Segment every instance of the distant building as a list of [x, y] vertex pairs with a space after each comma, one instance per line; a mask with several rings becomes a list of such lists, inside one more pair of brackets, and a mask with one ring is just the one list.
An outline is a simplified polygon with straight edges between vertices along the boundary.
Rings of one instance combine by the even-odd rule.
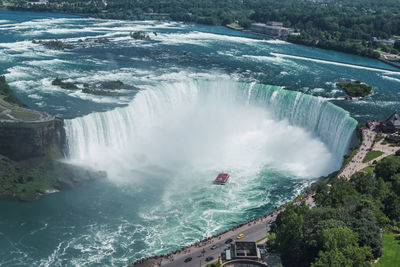
[[283, 27], [283, 23], [282, 22], [270, 21], [266, 23], [266, 25], [273, 26]]
[[27, 2], [31, 5], [47, 5], [48, 3], [48, 1], [46, 0], [38, 0], [40, 1]]
[[265, 24], [263, 23], [255, 23], [251, 24], [251, 26], [250, 30], [255, 33], [267, 35], [272, 37], [281, 38], [285, 38], [294, 31], [292, 29], [283, 27], [283, 23], [281, 22], [270, 21]]
[[376, 127], [377, 130], [382, 132], [385, 133], [391, 133], [400, 132], [400, 117], [397, 111], [397, 109], [389, 118], [378, 121], [378, 125]]
[[168, 13], [144, 13], [143, 15], [146, 20], [166, 20], [170, 19], [170, 14]]
[[373, 43], [382, 43], [388, 45], [393, 45], [398, 39], [399, 41], [398, 36], [393, 36], [392, 38], [388, 39], [379, 39], [376, 37], [372, 37], [371, 40]]

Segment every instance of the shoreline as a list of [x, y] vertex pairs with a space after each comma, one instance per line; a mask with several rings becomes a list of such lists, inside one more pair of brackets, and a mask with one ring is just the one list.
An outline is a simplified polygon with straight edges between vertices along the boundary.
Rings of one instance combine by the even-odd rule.
[[[247, 222], [240, 224], [211, 237], [204, 239], [193, 244], [187, 246], [183, 248], [178, 249], [165, 255], [149, 257], [146, 261], [159, 260], [161, 257], [161, 261], [166, 260], [171, 260], [167, 255], [176, 255], [176, 259], [181, 258], [185, 256], [187, 250], [194, 247], [196, 251], [204, 247], [209, 245], [218, 240], [222, 240], [222, 237], [226, 234], [230, 235], [239, 231], [243, 231], [243, 229], [249, 228], [252, 226], [264, 223], [266, 221], [270, 221], [278, 216], [280, 212], [284, 210], [286, 205], [289, 203], [297, 203], [305, 198], [311, 196], [308, 193], [307, 196], [297, 200], [298, 196], [293, 200], [287, 202], [276, 208], [272, 211]], [[314, 185], [322, 180], [317, 180], [313, 185]], [[0, 9], [3, 10], [10, 10], [8, 9]], [[58, 13], [61, 14], [68, 14], [66, 13]], [[138, 265], [141, 266], [147, 266], [145, 265]], [[336, 51], [335, 49], [331, 51]], [[156, 263], [155, 261], [151, 263]]]
[[[210, 251], [210, 247], [217, 242], [224, 242], [227, 238], [231, 238], [253, 227], [262, 225], [262, 224], [266, 223], [266, 231], [269, 233], [271, 223], [275, 221], [278, 215], [285, 210], [286, 206], [291, 204], [298, 205], [303, 202], [310, 207], [314, 207], [315, 205], [313, 198], [315, 194], [313, 187], [324, 180], [324, 179], [329, 177], [331, 174], [325, 176], [318, 179], [307, 188], [304, 192], [305, 196], [301, 193], [292, 200], [285, 203], [276, 208], [272, 211], [246, 222], [240, 224], [210, 237], [165, 254], [152, 256], [139, 259], [134, 262], [129, 264], [128, 267], [138, 267], [165, 266], [172, 267], [178, 264], [174, 262], [185, 258], [194, 253], [198, 254], [204, 251]], [[353, 174], [357, 171], [350, 167], [354, 162], [350, 161], [340, 169], [336, 171], [338, 177], [342, 177], [348, 180], [351, 178], [346, 175], [346, 169], [351, 168]], [[368, 142], [372, 142], [372, 137], [363, 131], [361, 138], [361, 144]], [[365, 151], [364, 146], [360, 145], [357, 152]], [[266, 241], [265, 237], [257, 243]], [[389, 155], [388, 154], [384, 154], [380, 158], [380, 159]], [[215, 262], [215, 259], [209, 262]], [[192, 266], [189, 262], [188, 266]], [[200, 266], [202, 266], [200, 259]]]
[[[382, 62], [396, 68], [400, 69], [400, 65], [397, 65], [393, 63], [390, 63], [386, 60], [381, 60], [381, 58], [377, 58], [358, 55], [354, 53], [343, 52], [343, 51], [332, 49], [328, 49], [316, 46], [311, 46], [303, 44], [288, 41], [280, 38], [274, 39], [274, 37], [263, 34], [256, 33], [251, 31], [247, 29], [236, 29], [232, 27], [228, 27], [227, 25], [212, 25], [189, 22], [189, 24], [198, 25], [204, 25], [214, 27], [220, 26], [224, 27], [228, 29], [251, 34], [270, 38], [272, 40], [281, 40], [287, 42], [291, 44], [314, 48], [322, 49], [328, 51], [333, 51], [351, 55], [358, 56], [363, 58], [374, 59]], [[60, 12], [50, 11], [43, 11], [24, 9], [12, 9], [5, 7], [0, 7], [0, 10], [10, 11], [25, 12], [35, 12], [39, 13], [58, 14], [68, 15], [80, 17], [109, 20], [135, 21], [146, 21], [144, 20], [135, 20], [116, 18], [101, 18], [87, 14], [72, 13], [59, 11]], [[186, 23], [186, 22], [171, 20], [169, 18], [168, 22], [175, 22]], [[153, 21], [158, 21], [157, 19]]]
[[[196, 254], [203, 253], [202, 251], [210, 251], [210, 247], [215, 243], [219, 242], [223, 242], [227, 239], [249, 230], [254, 227], [266, 224], [265, 230], [269, 233], [271, 223], [274, 222], [279, 214], [284, 211], [287, 205], [292, 204], [298, 205], [303, 202], [311, 207], [315, 206], [313, 198], [314, 194], [311, 190], [311, 187], [323, 180], [319, 179], [311, 185], [306, 191], [307, 195], [298, 195], [293, 199], [277, 207], [272, 211], [253, 219], [230, 228], [222, 232], [209, 237], [195, 243], [190, 244], [165, 254], [151, 256], [139, 259], [134, 262], [129, 264], [128, 267], [134, 267], [139, 266], [139, 267], [162, 266], [174, 266], [174, 262], [187, 257], [191, 254], [196, 253]], [[258, 243], [262, 242], [262, 243], [266, 242], [266, 238], [262, 238]], [[215, 262], [215, 259], [209, 262]]]
[[400, 69], [400, 61], [399, 64], [397, 64], [391, 61], [387, 60], [383, 58], [378, 58], [378, 60], [387, 64], [396, 68]]

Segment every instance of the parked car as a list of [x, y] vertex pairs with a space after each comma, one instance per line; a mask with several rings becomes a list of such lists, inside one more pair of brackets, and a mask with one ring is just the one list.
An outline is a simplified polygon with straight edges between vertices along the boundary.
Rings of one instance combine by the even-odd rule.
[[208, 256], [206, 259], [207, 262], [212, 261], [214, 259], [213, 256]]
[[226, 244], [230, 244], [233, 240], [234, 239], [230, 238], [226, 240], [225, 243]]
[[213, 250], [217, 248], [217, 247], [218, 246], [214, 245], [209, 249]]
[[189, 257], [185, 259], [184, 262], [186, 263], [191, 261], [192, 259], [192, 257]]

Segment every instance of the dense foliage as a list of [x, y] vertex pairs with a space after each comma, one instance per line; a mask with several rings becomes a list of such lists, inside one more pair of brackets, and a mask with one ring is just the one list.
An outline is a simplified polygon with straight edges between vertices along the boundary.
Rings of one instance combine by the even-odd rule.
[[368, 85], [364, 84], [359, 81], [355, 81], [355, 82], [350, 81], [348, 82], [342, 82], [336, 83], [337, 86], [343, 88], [347, 94], [348, 95], [352, 97], [364, 97], [370, 94], [372, 89], [372, 87]]
[[281, 253], [284, 266], [369, 266], [372, 259], [381, 256], [382, 250], [381, 228], [388, 227], [398, 227], [400, 223], [400, 157], [393, 156], [384, 159], [376, 164], [374, 173], [358, 173], [353, 176], [350, 181], [333, 176], [317, 185], [315, 198], [316, 206], [311, 209], [305, 205], [289, 205], [285, 211], [279, 214], [276, 221], [272, 226], [272, 237], [268, 243], [269, 247], [277, 250]]
[[12, 90], [10, 88], [6, 81], [5, 76], [0, 76], [0, 97], [4, 100], [10, 103], [19, 105], [20, 106], [25, 106], [14, 94]]
[[[52, 11], [83, 14], [101, 18], [138, 19], [152, 19], [152, 15], [146, 13], [167, 13], [166, 17], [173, 20], [213, 25], [225, 25], [237, 21], [243, 28], [248, 28], [252, 22], [266, 22], [272, 20], [284, 22], [285, 26], [292, 27], [301, 33], [300, 35], [290, 36], [289, 40], [297, 43], [358, 54], [363, 56], [378, 57], [379, 53], [373, 50], [381, 45], [371, 43], [371, 38], [375, 37], [383, 39], [396, 35], [400, 35], [400, 0], [320, 0], [312, 1], [304, 0], [300, 1], [296, 0], [221, 0], [217, 1], [211, 0], [143, 0], [139, 1], [129, 0], [94, 0], [90, 1], [72, 0], [67, 1], [61, 0], [51, 0], [45, 5], [32, 5], [23, 0], [9, 0], [8, 3], [12, 3], [9, 8], [45, 11]], [[385, 50], [390, 49], [384, 45], [381, 49]]]

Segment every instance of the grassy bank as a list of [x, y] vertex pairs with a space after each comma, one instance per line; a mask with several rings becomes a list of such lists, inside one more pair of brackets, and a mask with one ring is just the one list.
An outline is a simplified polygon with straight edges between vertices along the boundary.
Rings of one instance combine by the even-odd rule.
[[381, 151], [371, 150], [373, 151], [368, 151], [363, 160], [364, 163], [368, 162], [384, 154], [382, 151]]
[[362, 83], [359, 81], [351, 81], [347, 82], [342, 82], [336, 83], [337, 86], [344, 89], [347, 95], [351, 97], [363, 97], [367, 96], [371, 93], [372, 87], [363, 83]]
[[60, 190], [69, 188], [73, 188], [83, 183], [99, 178], [104, 177], [103, 173], [83, 169], [58, 161], [61, 156], [56, 148], [51, 148], [45, 156], [33, 158], [17, 162], [0, 155], [0, 177], [2, 177], [0, 185], [0, 199], [12, 199], [26, 201], [34, 200], [46, 193], [56, 190]]
[[383, 254], [381, 258], [379, 260], [376, 266], [379, 267], [398, 267], [400, 264], [400, 239], [396, 238], [400, 236], [391, 232], [385, 232], [382, 234], [383, 244]]

